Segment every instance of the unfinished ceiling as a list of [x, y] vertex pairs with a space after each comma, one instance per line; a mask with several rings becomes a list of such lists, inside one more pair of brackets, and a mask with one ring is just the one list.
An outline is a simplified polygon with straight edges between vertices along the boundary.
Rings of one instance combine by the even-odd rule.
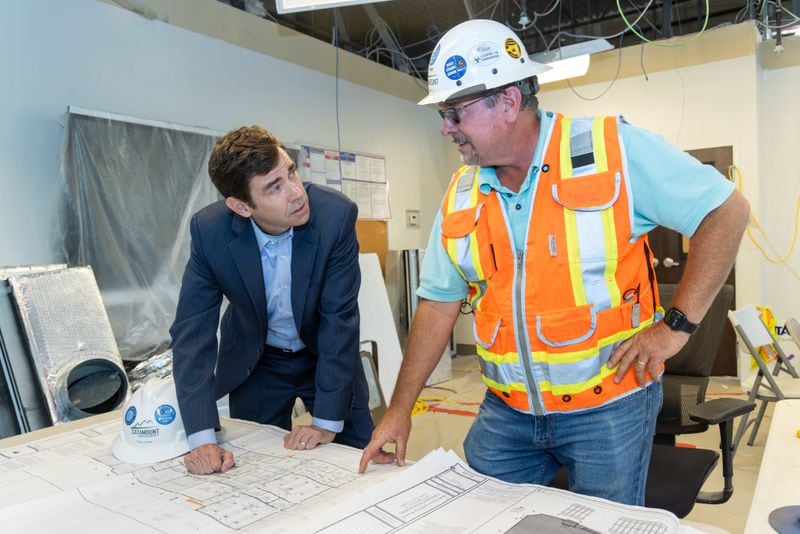
[[689, 34], [723, 25], [737, 23], [750, 19], [757, 21], [764, 33], [769, 33], [769, 27], [796, 25], [799, 0], [785, 2], [744, 0], [433, 0], [399, 0], [331, 9], [324, 9], [281, 15], [277, 13], [274, 0], [218, 0], [225, 3], [332, 44], [338, 44], [343, 49], [425, 80], [429, 57], [438, 39], [449, 29], [461, 22], [474, 18], [492, 19], [504, 23], [515, 30], [522, 39], [529, 53], [545, 51], [593, 37], [604, 37], [616, 47], [640, 44], [643, 40], [628, 28], [632, 25], [645, 39], [656, 40]]

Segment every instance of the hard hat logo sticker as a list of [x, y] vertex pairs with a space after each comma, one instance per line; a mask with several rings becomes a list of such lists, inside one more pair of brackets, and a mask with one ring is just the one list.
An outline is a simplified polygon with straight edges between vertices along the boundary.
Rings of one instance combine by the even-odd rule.
[[505, 49], [508, 55], [514, 59], [519, 59], [521, 56], [520, 46], [515, 39], [511, 38], [507, 38], [505, 41]]
[[473, 47], [469, 52], [468, 56], [471, 63], [475, 65], [490, 65], [498, 61], [500, 54], [498, 46], [496, 44], [488, 42], [483, 42]]
[[124, 419], [126, 425], [130, 425], [135, 421], [136, 417], [137, 411], [135, 406], [131, 406], [126, 410], [125, 414]]
[[153, 438], [159, 436], [159, 429], [153, 425], [153, 423], [150, 419], [139, 423], [131, 427], [130, 431], [132, 435], [136, 438], [141, 439]]
[[465, 59], [459, 55], [454, 55], [447, 59], [444, 66], [445, 74], [450, 80], [457, 80], [464, 76], [467, 69], [467, 65]]
[[171, 423], [175, 420], [176, 414], [175, 408], [168, 404], [163, 404], [157, 408], [154, 414], [155, 419], [158, 423], [163, 425], [167, 425]]

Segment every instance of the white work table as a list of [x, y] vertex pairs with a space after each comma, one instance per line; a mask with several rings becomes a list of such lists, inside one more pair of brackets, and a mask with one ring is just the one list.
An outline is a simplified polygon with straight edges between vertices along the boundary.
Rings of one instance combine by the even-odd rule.
[[362, 451], [330, 443], [307, 451], [286, 450], [283, 445], [284, 430], [243, 421], [223, 419], [224, 432], [220, 440], [236, 454], [236, 468], [209, 477], [189, 475], [180, 458], [152, 464], [125, 464], [111, 456], [111, 444], [122, 424], [119, 411], [86, 420], [0, 441], [0, 525], [13, 525], [18, 532], [45, 532], [52, 529], [53, 516], [59, 518], [58, 532], [82, 534], [112, 530], [119, 533], [168, 532], [288, 533], [321, 531], [342, 533], [439, 532], [445, 525], [449, 532], [496, 533], [512, 530], [551, 531], [567, 524], [599, 532], [656, 532], [666, 534], [697, 533], [668, 512], [625, 505], [542, 486], [503, 483], [470, 470], [454, 453], [436, 449], [414, 464], [404, 467], [371, 465], [366, 474], [356, 474]]
[[790, 505], [800, 505], [800, 439], [796, 434], [800, 427], [800, 399], [780, 401], [776, 403], [753, 498], [744, 533], [761, 534], [774, 532], [769, 523], [769, 514], [777, 508]]

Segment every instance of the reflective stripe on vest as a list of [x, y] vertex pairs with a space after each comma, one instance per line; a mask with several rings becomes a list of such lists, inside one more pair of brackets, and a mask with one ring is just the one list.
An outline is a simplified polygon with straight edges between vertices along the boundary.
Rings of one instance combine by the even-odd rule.
[[656, 306], [655, 285], [646, 252], [646, 236], [632, 241], [633, 216], [622, 143], [618, 135], [616, 117], [601, 117], [573, 119], [557, 115], [547, 133], [546, 148], [533, 199], [524, 250], [516, 254], [502, 201], [497, 192], [480, 193], [477, 167], [462, 167], [453, 177], [442, 206], [442, 241], [451, 259], [470, 286], [469, 300], [475, 313], [474, 335], [485, 384], [514, 409], [538, 414], [594, 408], [639, 389], [632, 368], [619, 385], [613, 382], [616, 370], [604, 366], [617, 344], [654, 322]]

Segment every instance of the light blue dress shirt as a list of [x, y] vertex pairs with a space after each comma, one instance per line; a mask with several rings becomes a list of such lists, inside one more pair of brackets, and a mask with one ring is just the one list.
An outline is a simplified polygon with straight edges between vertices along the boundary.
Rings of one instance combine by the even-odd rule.
[[[291, 292], [291, 268], [293, 227], [278, 236], [264, 233], [251, 218], [250, 222], [253, 228], [260, 253], [266, 298], [268, 323], [267, 345], [296, 352], [305, 347], [298, 334], [292, 313]], [[213, 429], [204, 429], [186, 437], [191, 449], [204, 444], [217, 443]], [[333, 421], [312, 417], [312, 424], [329, 431], [339, 433], [343, 429], [344, 421]]]

